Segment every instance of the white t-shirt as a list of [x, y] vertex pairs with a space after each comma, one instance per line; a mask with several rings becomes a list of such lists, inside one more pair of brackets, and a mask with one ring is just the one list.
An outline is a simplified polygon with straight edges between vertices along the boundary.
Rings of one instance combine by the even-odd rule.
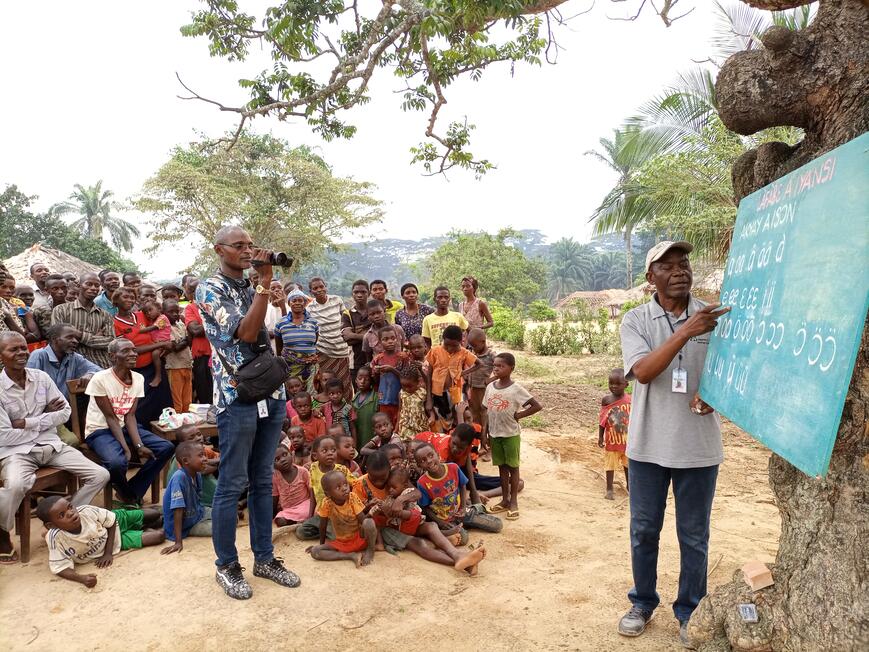
[[[112, 369], [107, 369], [94, 374], [84, 393], [92, 397], [101, 396], [109, 397], [119, 424], [123, 428], [123, 418], [130, 410], [135, 399], [144, 396], [144, 379], [141, 374], [131, 371], [132, 380], [131, 385], [124, 384], [117, 376]], [[109, 426], [103, 413], [98, 406], [96, 400], [90, 400], [87, 411], [85, 429], [85, 438], [95, 431], [108, 428]]]
[[[81, 530], [78, 534], [54, 528], [50, 529], [46, 536], [49, 552], [49, 565], [51, 572], [56, 574], [68, 568], [74, 568], [75, 563], [86, 563], [96, 560], [104, 554], [109, 529], [115, 526], [116, 516], [112, 511], [86, 504], [77, 508], [80, 516]], [[113, 554], [118, 554], [121, 549], [121, 535], [116, 533], [113, 546]]]
[[533, 397], [526, 389], [516, 382], [505, 388], [496, 388], [496, 381], [487, 385], [483, 400], [483, 406], [488, 410], [488, 417], [489, 433], [491, 437], [509, 437], [519, 435], [521, 431], [520, 423], [513, 416], [518, 411]]

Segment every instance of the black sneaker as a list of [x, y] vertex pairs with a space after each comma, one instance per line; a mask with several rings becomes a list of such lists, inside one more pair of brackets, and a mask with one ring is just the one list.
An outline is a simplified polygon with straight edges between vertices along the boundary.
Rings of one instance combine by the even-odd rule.
[[292, 588], [300, 586], [301, 581], [299, 576], [285, 568], [282, 558], [274, 558], [270, 561], [265, 563], [255, 562], [253, 572], [254, 576], [265, 578], [271, 580], [280, 585]]
[[217, 568], [216, 577], [217, 582], [224, 590], [229, 597], [240, 600], [245, 600], [252, 597], [252, 588], [243, 575], [244, 568], [236, 561], [227, 565]]
[[618, 633], [624, 636], [632, 637], [636, 637], [642, 634], [646, 626], [653, 616], [653, 611], [648, 611], [636, 606], [632, 606], [630, 610], [620, 619], [618, 626]]

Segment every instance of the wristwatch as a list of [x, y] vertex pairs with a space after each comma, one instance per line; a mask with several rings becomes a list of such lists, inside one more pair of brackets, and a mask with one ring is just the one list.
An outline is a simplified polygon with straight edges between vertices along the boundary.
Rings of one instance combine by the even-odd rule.
[[264, 295], [268, 295], [269, 293], [269, 289], [261, 285], [257, 285], [255, 289], [255, 293], [257, 294]]

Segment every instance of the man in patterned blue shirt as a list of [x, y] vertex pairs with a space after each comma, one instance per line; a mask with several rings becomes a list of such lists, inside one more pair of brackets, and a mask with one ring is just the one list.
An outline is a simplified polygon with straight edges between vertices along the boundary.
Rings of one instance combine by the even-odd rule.
[[[283, 566], [282, 560], [275, 558], [271, 537], [272, 525], [272, 478], [274, 458], [285, 414], [285, 391], [282, 385], [269, 397], [257, 403], [246, 403], [238, 399], [235, 378], [239, 370], [270, 346], [264, 321], [269, 304], [269, 286], [272, 279], [272, 266], [268, 263], [270, 252], [254, 246], [248, 233], [239, 227], [229, 226], [220, 229], [215, 237], [214, 249], [220, 260], [219, 273], [199, 283], [194, 299], [201, 312], [205, 334], [213, 348], [212, 369], [218, 396], [217, 417], [221, 454], [220, 472], [212, 506], [212, 537], [217, 559], [216, 581], [231, 598], [248, 600], [253, 592], [242, 572], [235, 543], [237, 520], [237, 502], [245, 488], [249, 488], [248, 501], [251, 546], [255, 560], [253, 574], [289, 587], [299, 586], [299, 578]], [[255, 263], [259, 275], [258, 285], [254, 289], [243, 274]]]

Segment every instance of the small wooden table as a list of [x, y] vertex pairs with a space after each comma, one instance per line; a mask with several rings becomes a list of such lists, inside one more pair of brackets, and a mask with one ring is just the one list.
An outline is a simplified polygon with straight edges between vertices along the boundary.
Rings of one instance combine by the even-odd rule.
[[[150, 431], [159, 436], [169, 441], [175, 441], [175, 429], [172, 429], [161, 427], [158, 421], [152, 421], [150, 424]], [[218, 437], [218, 429], [216, 424], [201, 423], [196, 426], [205, 438], [212, 437]]]

